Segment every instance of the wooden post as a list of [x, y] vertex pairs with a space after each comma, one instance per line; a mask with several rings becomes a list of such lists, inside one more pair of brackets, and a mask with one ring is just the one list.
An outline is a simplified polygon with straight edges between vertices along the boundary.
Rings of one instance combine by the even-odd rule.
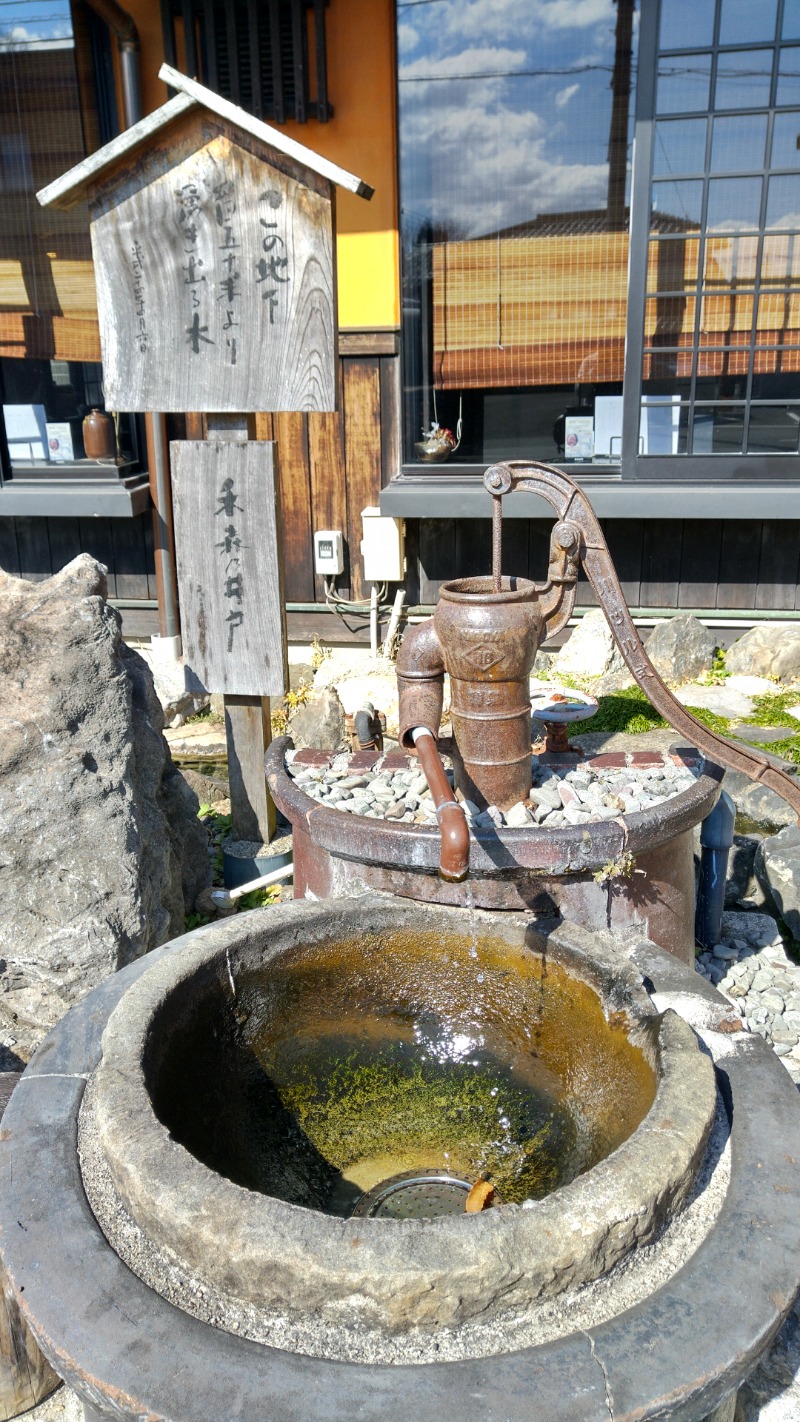
[[[264, 757], [271, 741], [271, 706], [269, 697], [227, 696], [223, 697], [231, 805], [231, 839], [269, 843], [274, 836], [276, 827], [276, 808], [267, 787], [264, 766]], [[206, 437], [237, 442], [255, 439], [255, 414], [232, 415], [209, 414], [206, 420]], [[274, 551], [279, 560], [283, 556], [279, 541]]]

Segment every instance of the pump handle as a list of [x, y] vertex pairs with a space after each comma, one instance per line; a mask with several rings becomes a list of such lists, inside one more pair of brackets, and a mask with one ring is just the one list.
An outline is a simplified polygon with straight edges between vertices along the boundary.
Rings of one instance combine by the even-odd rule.
[[538, 494], [549, 503], [561, 523], [567, 521], [580, 532], [580, 558], [589, 581], [608, 620], [626, 664], [647, 698], [668, 722], [710, 758], [741, 772], [779, 794], [800, 817], [800, 783], [773, 765], [761, 751], [734, 742], [708, 729], [681, 705], [669, 689], [650, 660], [631, 618], [603, 533], [586, 495], [570, 477], [556, 467], [537, 462], [512, 461], [489, 466], [484, 475], [484, 485], [493, 497], [494, 543], [499, 555], [500, 535], [500, 505], [503, 495], [518, 490]]

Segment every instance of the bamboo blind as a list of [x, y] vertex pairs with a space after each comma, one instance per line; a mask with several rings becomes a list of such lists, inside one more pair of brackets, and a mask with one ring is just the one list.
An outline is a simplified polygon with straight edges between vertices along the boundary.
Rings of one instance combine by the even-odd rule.
[[0, 205], [0, 356], [96, 361], [101, 359], [87, 209], [82, 208], [66, 214], [40, 209], [34, 192], [86, 156], [73, 48], [6, 50], [0, 54], [0, 159], [2, 190]]
[[[616, 382], [623, 378], [627, 298], [628, 234], [616, 231], [446, 242], [433, 247], [433, 382], [441, 389]], [[646, 357], [645, 374], [690, 374], [699, 300], [698, 373], [706, 375], [745, 372], [754, 358], [757, 372], [800, 370], [800, 352], [783, 349], [800, 343], [800, 237], [766, 237], [762, 262], [762, 283], [781, 287], [761, 294], [756, 312], [753, 288], [758, 257], [758, 238], [708, 236], [705, 246], [703, 293], [698, 295], [699, 240], [689, 237], [650, 242], [645, 320], [645, 345], [657, 351]], [[660, 351], [675, 347], [669, 362]], [[755, 317], [755, 353], [750, 353]], [[719, 346], [742, 348], [722, 352]]]

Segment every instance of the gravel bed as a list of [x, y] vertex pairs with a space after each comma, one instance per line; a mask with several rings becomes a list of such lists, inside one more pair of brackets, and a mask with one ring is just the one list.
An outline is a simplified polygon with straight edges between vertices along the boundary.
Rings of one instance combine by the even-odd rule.
[[697, 959], [697, 968], [730, 1002], [749, 1030], [762, 1036], [773, 1048], [796, 1083], [800, 1086], [800, 966], [788, 958], [776, 921], [768, 914], [742, 911], [725, 913], [723, 920], [723, 940]]
[[[595, 821], [610, 820], [660, 804], [686, 790], [702, 771], [702, 760], [693, 765], [677, 761], [664, 751], [654, 751], [646, 758], [652, 763], [637, 766], [629, 754], [624, 765], [604, 765], [602, 756], [590, 761], [552, 765], [532, 756], [532, 786], [529, 799], [503, 812], [493, 805], [482, 811], [468, 798], [462, 801], [469, 822], [474, 828], [577, 825]], [[327, 768], [295, 762], [295, 752], [287, 753], [286, 766], [296, 786], [317, 801], [342, 812], [372, 818], [427, 825], [436, 823], [436, 811], [425, 777], [413, 762], [405, 768], [385, 768], [382, 759], [371, 770], [353, 770], [348, 754], [335, 757]], [[452, 784], [452, 766], [444, 756], [445, 767]]]

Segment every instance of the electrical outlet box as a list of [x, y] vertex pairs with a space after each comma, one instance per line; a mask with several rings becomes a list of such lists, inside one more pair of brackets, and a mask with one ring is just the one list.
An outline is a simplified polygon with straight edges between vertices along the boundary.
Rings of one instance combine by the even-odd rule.
[[315, 572], [320, 575], [331, 577], [341, 574], [344, 568], [343, 537], [341, 530], [325, 530], [314, 532], [314, 552]]
[[405, 576], [404, 520], [381, 515], [379, 507], [368, 507], [362, 511], [363, 538], [361, 544], [365, 579], [374, 582], [402, 582]]

